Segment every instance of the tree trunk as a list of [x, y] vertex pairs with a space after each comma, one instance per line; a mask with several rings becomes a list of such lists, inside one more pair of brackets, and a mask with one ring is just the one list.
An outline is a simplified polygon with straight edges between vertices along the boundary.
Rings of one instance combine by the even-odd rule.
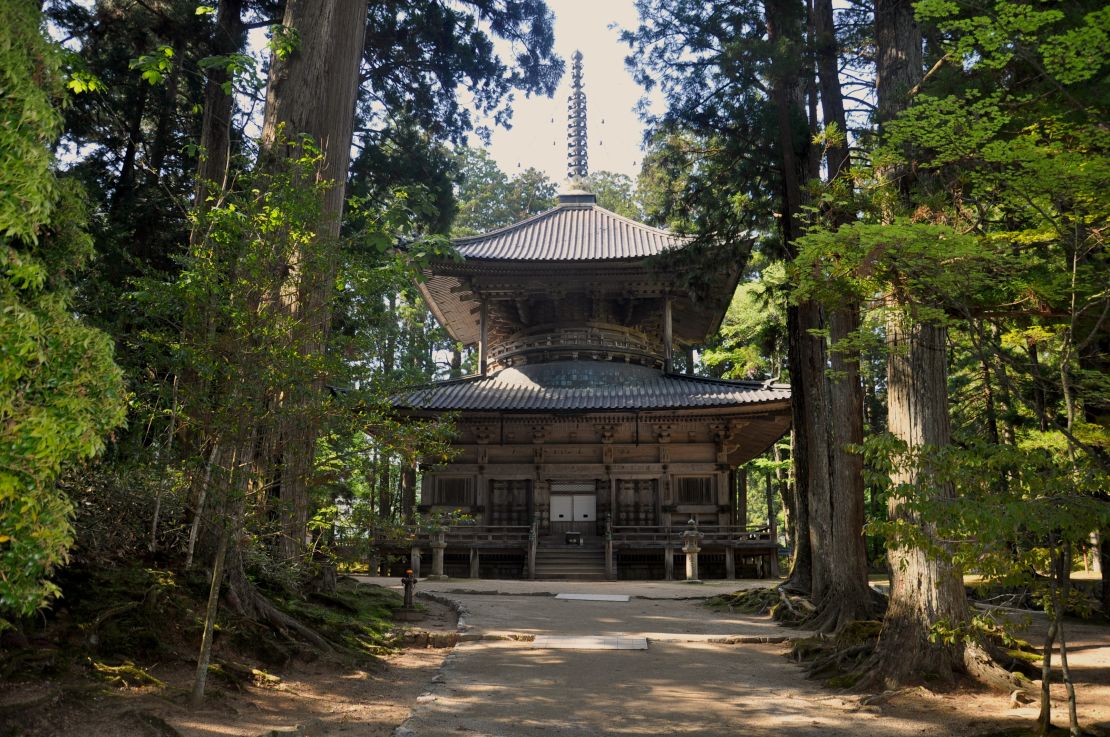
[[804, 399], [807, 427], [807, 454], [808, 482], [806, 487], [808, 502], [808, 534], [812, 555], [810, 596], [816, 602], [822, 602], [829, 592], [834, 573], [832, 515], [833, 505], [830, 460], [830, 404], [825, 337], [809, 332], [826, 329], [822, 309], [816, 302], [808, 300], [799, 305], [799, 351], [801, 355], [799, 380], [804, 386]]
[[213, 564], [209, 592], [201, 642], [191, 698], [191, 705], [195, 708], [200, 707], [203, 703], [206, 681], [211, 655], [215, 621], [218, 607], [219, 593], [223, 578], [224, 564], [227, 548], [227, 540], [229, 533], [225, 531], [221, 533], [220, 541]]
[[116, 217], [125, 206], [129, 203], [135, 188], [135, 171], [138, 149], [142, 142], [142, 122], [145, 114], [148, 89], [149, 85], [144, 81], [139, 83], [139, 90], [135, 96], [130, 118], [127, 125], [127, 139], [116, 185], [110, 205], [110, 213]]
[[855, 306], [850, 304], [828, 311], [832, 377], [829, 381], [829, 409], [828, 413], [830, 490], [829, 519], [830, 539], [824, 554], [830, 562], [822, 598], [815, 601], [820, 614], [807, 626], [829, 632], [836, 631], [853, 621], [872, 618], [874, 612], [868, 581], [866, 542], [863, 530], [865, 521], [865, 496], [862, 455], [849, 449], [863, 444], [863, 395], [860, 380], [858, 351], [846, 351], [835, 347], [859, 328], [859, 313]]
[[379, 514], [383, 520], [388, 520], [392, 515], [391, 484], [391, 460], [389, 452], [381, 452], [377, 481], [378, 483], [378, 508]]
[[[824, 341], [807, 332], [821, 325], [819, 305], [807, 302], [787, 309], [787, 325], [792, 397], [792, 416], [795, 433], [794, 455], [798, 533], [791, 575], [783, 586], [807, 594], [822, 577], [824, 562], [821, 552], [814, 549], [810, 533], [813, 498], [828, 500], [827, 451], [822, 398]], [[813, 170], [814, 155], [804, 100], [803, 53], [805, 26], [805, 7], [795, 0], [769, 0], [765, 5], [768, 39], [781, 50], [772, 70], [771, 97], [776, 113], [781, 180], [781, 234], [787, 258], [795, 256], [794, 241], [802, 232], [802, 209], [805, 204], [804, 183]], [[814, 369], [820, 374], [820, 380], [813, 384]]]
[[832, 125], [837, 126], [839, 137], [834, 141], [826, 141], [827, 180], [831, 182], [849, 173], [849, 157], [846, 118], [838, 69], [837, 41], [832, 0], [814, 0], [815, 51], [823, 119], [827, 130]]
[[[859, 351], [843, 346], [861, 326], [858, 304], [848, 301], [841, 305], [829, 308], [825, 317], [829, 333], [831, 375], [826, 377], [828, 405], [827, 415], [829, 488], [828, 521], [829, 538], [823, 557], [830, 561], [826, 581], [813, 592], [820, 614], [808, 625], [824, 631], [836, 631], [851, 621], [870, 618], [872, 610], [867, 574], [866, 540], [863, 534], [864, 516], [863, 457], [849, 448], [863, 444], [863, 394], [861, 385]], [[823, 117], [827, 129], [836, 126], [838, 135], [826, 142], [827, 179], [834, 190], [841, 186], [850, 192], [852, 187], [843, 95], [838, 71], [837, 44], [832, 0], [814, 0], [815, 54]], [[835, 203], [827, 217], [834, 228], [850, 221], [853, 213]]]
[[[213, 194], [211, 187], [215, 185], [216, 193], [226, 188], [228, 165], [230, 158], [234, 97], [223, 88], [231, 80], [224, 66], [210, 67], [207, 72], [195, 193], [197, 207], [202, 207], [209, 196]], [[243, 0], [219, 0], [216, 19], [216, 30], [211, 49], [213, 55], [227, 55], [241, 50], [246, 40], [241, 17]]]
[[[876, 651], [888, 684], [907, 683], [930, 673], [944, 683], [951, 682], [954, 672], [963, 670], [963, 646], [929, 642], [932, 626], [943, 620], [953, 627], [968, 620], [969, 609], [960, 572], [949, 563], [931, 556], [920, 548], [894, 544], [888, 550], [893, 576], [888, 609]], [[890, 432], [906, 443], [910, 452], [941, 447], [949, 444], [950, 434], [947, 398], [946, 330], [941, 326], [915, 323], [895, 315], [887, 324], [888, 362], [888, 419]], [[955, 498], [955, 489], [949, 485], [930, 487], [930, 469], [917, 467], [912, 456], [892, 473], [891, 486], [912, 489], [911, 494], [930, 494], [938, 498]], [[892, 493], [887, 506], [891, 521], [901, 520], [932, 533], [929, 524], [917, 516], [897, 493]]]
[[[927, 535], [932, 535], [931, 526], [910, 508], [904, 493], [952, 499], [956, 491], [951, 485], [931, 486], [929, 469], [920, 467], [915, 453], [931, 448], [942, 448], [950, 443], [947, 378], [946, 327], [917, 320], [905, 296], [895, 287], [892, 297], [896, 310], [887, 321], [888, 430], [905, 444], [909, 455], [891, 474], [893, 491], [888, 501], [889, 518], [922, 528]], [[957, 671], [966, 671], [964, 645], [929, 641], [933, 626], [943, 620], [953, 627], [968, 621], [969, 609], [960, 571], [944, 560], [928, 555], [924, 550], [892, 541], [888, 552], [892, 575], [889, 604], [875, 652], [874, 677], [890, 685], [912, 682], [930, 674], [940, 683], [950, 683]], [[907, 106], [908, 93], [922, 77], [922, 38], [914, 17], [913, 0], [877, 0], [875, 7], [878, 107], [881, 128]], [[885, 215], [891, 220], [898, 210], [912, 207], [909, 197], [913, 167], [902, 165], [880, 171], [880, 178], [889, 181], [895, 193], [893, 209]]]
[[415, 466], [410, 463], [405, 466], [402, 472], [402, 489], [401, 510], [403, 518], [405, 522], [411, 522], [414, 516], [415, 510], [416, 482], [416, 471]]
[[[282, 25], [297, 35], [297, 46], [283, 58], [277, 54], [272, 58], [261, 141], [260, 163], [264, 170], [282, 170], [288, 157], [301, 157], [300, 136], [309, 135], [323, 159], [316, 173], [317, 181], [333, 183], [322, 195], [316, 243], [334, 242], [338, 239], [344, 202], [368, 3], [339, 0], [287, 0]], [[309, 508], [309, 485], [319, 429], [319, 414], [315, 409], [322, 400], [324, 389], [322, 378], [316, 377], [301, 385], [293, 386], [281, 401], [284, 416], [270, 446], [282, 509], [282, 551], [288, 559], [303, 556]], [[289, 288], [282, 290], [282, 300], [299, 327], [298, 349], [311, 356], [324, 353], [330, 321], [336, 263], [325, 247], [323, 257], [296, 252], [287, 265]]]

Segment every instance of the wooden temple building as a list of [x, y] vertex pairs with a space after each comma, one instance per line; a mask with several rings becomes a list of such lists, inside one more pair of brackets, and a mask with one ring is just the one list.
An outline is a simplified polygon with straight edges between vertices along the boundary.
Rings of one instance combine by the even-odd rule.
[[[507, 227], [453, 242], [462, 259], [433, 263], [419, 286], [433, 314], [455, 341], [477, 347], [478, 374], [413, 389], [395, 400], [396, 411], [413, 419], [451, 413], [456, 419], [455, 455], [446, 465], [425, 465], [420, 484], [421, 512], [460, 510], [475, 521], [414, 545], [415, 552], [435, 553], [437, 574], [509, 577], [660, 578], [671, 575], [692, 521], [696, 522], [703, 574], [768, 573], [773, 569], [776, 545], [767, 529], [748, 529], [738, 515], [735, 469], [771, 446], [790, 426], [790, 392], [782, 385], [707, 378], [693, 375], [690, 354], [718, 329], [740, 276], [740, 263], [709, 263], [711, 249], [702, 258], [668, 258], [690, 245], [686, 239], [600, 208], [594, 195], [572, 186], [559, 196], [556, 207]], [[585, 175], [584, 100], [579, 100], [582, 131], [575, 131], [576, 98], [571, 95], [571, 182]], [[684, 286], [690, 268], [713, 274], [707, 297], [694, 298]], [[576, 94], [580, 95], [580, 59], [575, 58]], [[686, 354], [685, 372], [676, 372], [676, 356]]]

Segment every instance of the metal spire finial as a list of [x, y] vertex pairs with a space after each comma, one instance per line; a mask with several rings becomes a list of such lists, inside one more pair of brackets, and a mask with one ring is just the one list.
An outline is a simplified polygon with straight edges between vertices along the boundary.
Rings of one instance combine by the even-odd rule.
[[571, 181], [588, 177], [587, 124], [586, 98], [583, 89], [583, 69], [582, 64], [583, 56], [580, 51], [576, 51], [572, 58], [571, 83], [571, 93], [568, 99], [568, 177]]

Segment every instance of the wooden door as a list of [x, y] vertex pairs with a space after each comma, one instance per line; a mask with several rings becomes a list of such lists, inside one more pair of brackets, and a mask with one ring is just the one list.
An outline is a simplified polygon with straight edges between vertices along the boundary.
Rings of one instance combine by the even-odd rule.
[[622, 526], [653, 526], [659, 524], [658, 511], [658, 481], [654, 479], [621, 479], [617, 481], [616, 510], [614, 517], [615, 524]]
[[526, 526], [531, 524], [528, 511], [531, 492], [531, 480], [525, 479], [514, 480], [490, 480], [489, 497], [489, 525], [503, 525]]

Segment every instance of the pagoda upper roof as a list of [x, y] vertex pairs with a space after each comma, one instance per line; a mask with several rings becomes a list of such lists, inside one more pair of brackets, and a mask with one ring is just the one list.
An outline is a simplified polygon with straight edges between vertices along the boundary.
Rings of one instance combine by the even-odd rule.
[[483, 234], [454, 240], [453, 245], [465, 259], [517, 261], [579, 262], [586, 261], [610, 261], [647, 258], [686, 245], [691, 239], [640, 223], [598, 206], [594, 195], [583, 192], [570, 192], [560, 196], [558, 206], [521, 221]]

